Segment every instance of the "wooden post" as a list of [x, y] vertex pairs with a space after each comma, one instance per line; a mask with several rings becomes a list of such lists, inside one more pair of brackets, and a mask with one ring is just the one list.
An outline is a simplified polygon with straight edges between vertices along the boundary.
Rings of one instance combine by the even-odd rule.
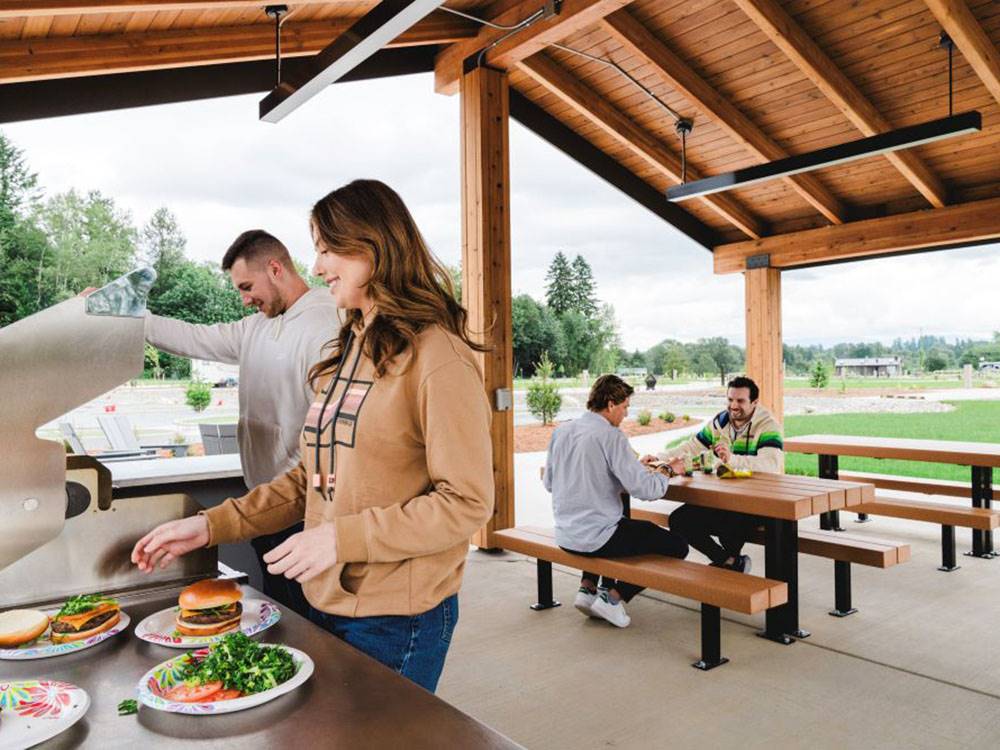
[[781, 273], [779, 269], [769, 267], [745, 270], [746, 330], [746, 345], [747, 373], [760, 387], [760, 403], [770, 410], [779, 422], [783, 422], [783, 402], [784, 398], [783, 369], [781, 295]]
[[490, 523], [473, 538], [473, 544], [483, 548], [493, 548], [492, 531], [514, 526], [514, 483], [513, 410], [496, 411], [496, 390], [507, 389], [513, 394], [509, 161], [508, 119], [509, 111], [508, 82], [505, 73], [487, 68], [478, 68], [463, 75], [460, 86], [461, 108], [463, 237], [462, 276], [463, 303], [468, 311], [470, 328], [475, 332], [480, 332], [493, 349], [480, 356], [487, 394], [494, 408], [492, 425], [493, 465], [496, 492], [494, 514]]

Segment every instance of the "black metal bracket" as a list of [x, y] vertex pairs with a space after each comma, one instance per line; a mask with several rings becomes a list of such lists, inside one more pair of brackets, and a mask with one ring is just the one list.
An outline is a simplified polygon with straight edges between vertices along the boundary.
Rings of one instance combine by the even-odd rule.
[[552, 566], [551, 562], [545, 561], [540, 559], [536, 561], [537, 567], [537, 591], [538, 599], [536, 603], [530, 606], [531, 610], [539, 611], [553, 608], [561, 606], [561, 603], [553, 599]]
[[703, 603], [701, 603], [701, 642], [702, 654], [700, 659], [691, 666], [703, 671], [711, 670], [728, 662], [728, 658], [721, 657], [721, 613], [719, 607]]
[[771, 267], [770, 254], [766, 253], [748, 256], [745, 262], [745, 270], [750, 270]]

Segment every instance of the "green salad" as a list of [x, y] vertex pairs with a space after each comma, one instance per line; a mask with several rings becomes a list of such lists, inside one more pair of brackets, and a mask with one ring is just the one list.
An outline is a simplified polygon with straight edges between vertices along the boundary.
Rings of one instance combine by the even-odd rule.
[[185, 668], [182, 678], [185, 683], [201, 685], [221, 682], [225, 690], [236, 690], [242, 695], [258, 693], [275, 687], [291, 678], [296, 673], [296, 665], [290, 652], [279, 646], [267, 646], [259, 644], [241, 632], [227, 634], [221, 641], [213, 645], [206, 656], [199, 660], [192, 660]]

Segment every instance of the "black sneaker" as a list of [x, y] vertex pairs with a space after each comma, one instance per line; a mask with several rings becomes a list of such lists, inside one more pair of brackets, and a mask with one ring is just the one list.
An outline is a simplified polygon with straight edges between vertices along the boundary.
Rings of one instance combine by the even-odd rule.
[[751, 573], [752, 565], [752, 559], [747, 555], [739, 555], [729, 567], [730, 569], [740, 573], [749, 574]]

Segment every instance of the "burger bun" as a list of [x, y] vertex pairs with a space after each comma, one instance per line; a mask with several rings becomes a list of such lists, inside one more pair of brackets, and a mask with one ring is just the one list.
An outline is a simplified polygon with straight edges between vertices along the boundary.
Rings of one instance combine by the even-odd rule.
[[204, 579], [188, 586], [180, 593], [178, 603], [182, 609], [193, 610], [227, 606], [240, 600], [243, 596], [243, 592], [235, 581], [226, 579]]
[[35, 610], [17, 609], [0, 613], [0, 648], [14, 648], [35, 640], [45, 632], [49, 625], [49, 618], [45, 613]]

